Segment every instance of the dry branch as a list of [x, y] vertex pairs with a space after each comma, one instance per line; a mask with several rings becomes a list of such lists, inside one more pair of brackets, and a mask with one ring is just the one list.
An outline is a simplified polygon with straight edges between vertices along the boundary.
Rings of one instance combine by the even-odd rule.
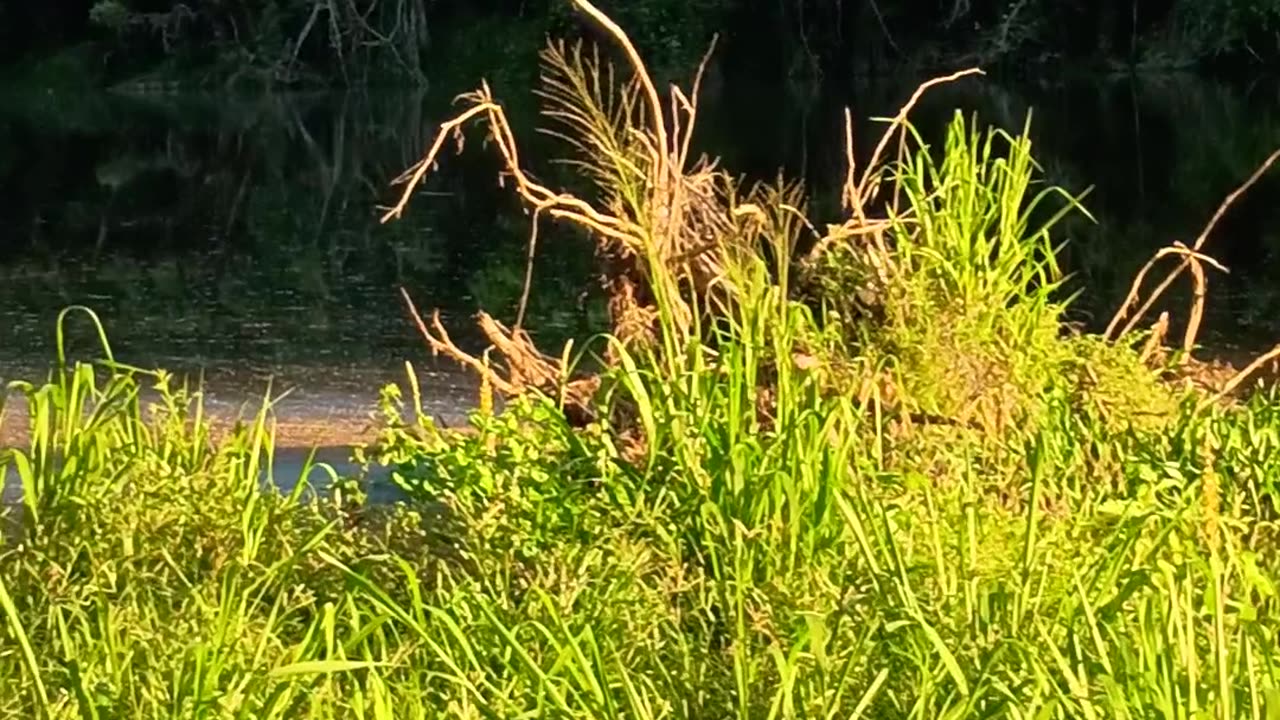
[[[858, 179], [854, 140], [854, 129], [851, 111], [845, 107], [845, 154], [847, 166], [845, 180], [841, 192], [843, 209], [852, 213], [852, 217], [842, 224], [832, 227], [825, 236], [819, 238], [802, 263], [808, 266], [816, 261], [830, 245], [856, 237], [871, 236], [882, 258], [887, 256], [888, 250], [883, 240], [883, 232], [894, 223], [884, 219], [869, 220], [865, 209], [877, 199], [883, 174], [880, 157], [895, 136], [900, 137], [897, 152], [900, 161], [906, 151], [906, 120], [911, 111], [930, 88], [958, 80], [967, 76], [985, 74], [980, 68], [970, 68], [924, 82], [918, 87], [890, 121], [876, 146], [860, 179]], [[898, 217], [896, 222], [909, 222], [910, 218]]]
[[906, 131], [905, 124], [907, 116], [923, 96], [926, 91], [935, 86], [952, 82], [967, 76], [985, 74], [981, 69], [975, 67], [953, 73], [949, 75], [931, 79], [918, 87], [894, 117], [872, 153], [862, 180], [856, 188], [857, 195], [861, 204], [865, 206], [869, 199], [874, 198], [878, 191], [878, 186], [881, 175], [877, 172], [880, 156], [898, 130], [902, 133], [899, 143], [899, 153], [904, 148]]
[[1145, 363], [1154, 358], [1163, 347], [1164, 340], [1167, 334], [1169, 325], [1169, 316], [1168, 312], [1162, 312], [1157, 321], [1151, 330], [1147, 340], [1139, 356], [1140, 362]]
[[[1161, 249], [1138, 273], [1125, 300], [1112, 318], [1104, 334], [1105, 339], [1115, 340], [1129, 333], [1164, 292], [1182, 273], [1198, 262], [1208, 262], [1221, 269], [1226, 270], [1200, 251], [1215, 227], [1231, 206], [1261, 178], [1280, 157], [1280, 149], [1270, 155], [1246, 181], [1225, 198], [1190, 248], [1180, 243]], [[1171, 254], [1181, 255], [1183, 259], [1164, 279], [1150, 295], [1137, 312], [1130, 317], [1129, 313], [1138, 301], [1142, 284], [1147, 273], [1161, 258]], [[1193, 301], [1192, 319], [1196, 322], [1188, 327], [1188, 333], [1184, 338], [1184, 343], [1193, 342], [1202, 310], [1204, 297], [1201, 291]], [[1126, 318], [1130, 318], [1123, 330], [1116, 334], [1116, 327]]]
[[592, 415], [591, 401], [599, 382], [594, 377], [570, 379], [570, 370], [561, 359], [552, 358], [538, 351], [528, 334], [518, 328], [511, 330], [483, 311], [477, 314], [478, 325], [493, 350], [499, 354], [505, 367], [505, 376], [489, 360], [489, 348], [478, 357], [460, 349], [446, 331], [438, 310], [432, 312], [430, 327], [423, 319], [407, 291], [401, 287], [400, 292], [408, 310], [421, 336], [435, 355], [444, 355], [477, 374], [482, 384], [507, 397], [515, 397], [534, 391], [550, 397], [559, 397], [567, 412], [571, 410], [583, 418]]

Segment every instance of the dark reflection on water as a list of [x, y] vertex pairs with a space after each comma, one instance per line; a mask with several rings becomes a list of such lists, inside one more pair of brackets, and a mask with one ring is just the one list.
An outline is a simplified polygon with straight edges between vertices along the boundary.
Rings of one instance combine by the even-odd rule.
[[[495, 181], [497, 161], [475, 143], [461, 160], [446, 160], [402, 221], [380, 225], [378, 206], [394, 198], [386, 183], [416, 160], [435, 124], [447, 116], [452, 93], [429, 94], [139, 97], [58, 95], [0, 99], [0, 376], [37, 372], [53, 358], [54, 317], [68, 303], [88, 304], [101, 314], [122, 361], [208, 372], [212, 393], [230, 403], [256, 397], [268, 377], [283, 378], [323, 409], [364, 412], [382, 382], [399, 379], [406, 357], [435, 373], [423, 389], [448, 403], [465, 404], [471, 396], [457, 372], [428, 360], [396, 297], [396, 286], [410, 287], [423, 307], [440, 306], [464, 343], [473, 342], [468, 315], [483, 306], [510, 320], [521, 290], [527, 219]], [[1133, 274], [1155, 249], [1176, 239], [1190, 242], [1221, 199], [1280, 141], [1280, 101], [1274, 84], [1228, 87], [1193, 78], [1097, 79], [1014, 86], [983, 78], [956, 83], [927, 95], [915, 118], [926, 137], [936, 139], [955, 107], [974, 113], [983, 121], [1018, 130], [1032, 108], [1036, 154], [1049, 180], [1075, 190], [1097, 186], [1086, 202], [1099, 221], [1064, 225], [1065, 262], [1083, 292], [1077, 315], [1097, 327], [1122, 297]], [[860, 119], [858, 143], [864, 157], [876, 134], [867, 116], [891, 114], [915, 86], [915, 79], [844, 85], [830, 79], [817, 86], [771, 81], [740, 65], [712, 89], [701, 123], [701, 146], [752, 177], [771, 177], [779, 165], [810, 181], [815, 214], [830, 216], [836, 186], [843, 175], [842, 108], [849, 104]], [[1207, 248], [1233, 270], [1211, 278], [1207, 339], [1217, 343], [1256, 343], [1280, 336], [1279, 178], [1258, 186], [1225, 221]], [[529, 324], [548, 345], [600, 328], [602, 315], [591, 292], [591, 258], [585, 238], [552, 230], [539, 256]], [[76, 320], [73, 333], [78, 353], [92, 353], [86, 322]], [[516, 118], [532, 116], [528, 98], [506, 97]], [[532, 141], [530, 156], [545, 158], [546, 141]], [[1185, 291], [1169, 302], [1184, 317]]]
[[[524, 224], [512, 200], [494, 191], [495, 165], [481, 156], [445, 167], [401, 222], [381, 225], [377, 206], [392, 197], [386, 184], [419, 156], [427, 133], [449, 108], [446, 101], [402, 95], [364, 96], [170, 97], [70, 96], [0, 97], [0, 369], [0, 380], [43, 377], [55, 355], [55, 319], [70, 304], [88, 305], [101, 314], [118, 360], [143, 367], [159, 366], [205, 379], [206, 409], [222, 417], [253, 413], [267, 388], [290, 395], [274, 404], [277, 419], [304, 427], [289, 443], [341, 443], [344, 427], [358, 433], [385, 382], [404, 380], [404, 360], [415, 362], [427, 411], [453, 424], [476, 397], [470, 380], [448, 364], [427, 358], [395, 292], [405, 285], [425, 308], [440, 306], [458, 341], [474, 347], [468, 316], [481, 305], [509, 318], [524, 275]], [[567, 238], [538, 259], [539, 288], [528, 313], [546, 342], [584, 333], [587, 301], [578, 299], [591, 256]], [[77, 314], [68, 325], [69, 345], [76, 357], [99, 357], [92, 327]], [[283, 448], [274, 459], [273, 480], [286, 489], [296, 482], [303, 459], [295, 448]], [[320, 457], [348, 471], [344, 449], [331, 446]], [[0, 501], [14, 503], [18, 487], [6, 472]], [[12, 402], [6, 429], [22, 425]], [[308, 427], [317, 426], [325, 439], [310, 439]], [[391, 492], [385, 483], [373, 484], [375, 494]]]
[[[446, 165], [428, 197], [419, 198], [402, 221], [382, 225], [378, 205], [392, 198], [387, 183], [417, 158], [427, 132], [440, 116], [422, 96], [71, 97], [54, 94], [37, 98], [7, 98], [0, 115], [0, 172], [5, 188], [0, 211], [0, 376], [36, 374], [53, 359], [55, 315], [70, 303], [89, 305], [102, 316], [118, 357], [129, 363], [206, 373], [213, 395], [255, 397], [269, 376], [317, 397], [314, 402], [369, 405], [382, 381], [401, 378], [405, 358], [435, 373], [424, 389], [441, 398], [455, 394], [461, 378], [424, 356], [395, 291], [404, 284], [425, 308], [439, 306], [463, 343], [470, 341], [468, 316], [480, 305], [501, 312], [514, 306], [523, 275], [524, 231], [511, 200], [493, 191], [495, 166], [483, 159]], [[540, 259], [541, 286], [529, 314], [550, 339], [580, 333], [585, 305], [573, 291], [590, 259], [564, 246]], [[79, 353], [98, 354], [89, 324], [77, 317], [70, 327]]]

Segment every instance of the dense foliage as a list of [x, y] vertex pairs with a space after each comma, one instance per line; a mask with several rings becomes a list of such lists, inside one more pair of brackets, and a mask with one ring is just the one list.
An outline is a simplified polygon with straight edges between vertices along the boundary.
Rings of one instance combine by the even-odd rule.
[[[1280, 5], [1274, 0], [1167, 0], [1151, 3], [1092, 0], [857, 0], [632, 0], [600, 4], [625, 24], [654, 63], [688, 68], [714, 32], [727, 34], [738, 58], [763, 53], [780, 56], [782, 65], [806, 64], [829, 73], [874, 72], [905, 63], [953, 63], [959, 60], [1126, 63], [1162, 66], [1199, 64], [1272, 65], [1280, 51]], [[0, 59], [43, 57], [90, 44], [79, 70], [113, 80], [156, 75], [187, 83], [350, 84], [419, 82], [432, 77], [431, 68], [450, 59], [439, 52], [439, 39], [447, 35], [466, 35], [518, 66], [534, 59], [493, 41], [493, 23], [519, 28], [529, 37], [582, 31], [564, 3], [548, 0], [474, 3], [451, 0], [270, 0], [266, 2], [196, 2], [125, 0], [80, 0], [66, 3], [23, 3], [9, 9], [0, 25]]]
[[[318, 495], [302, 482], [286, 498], [263, 479], [273, 451], [269, 406], [226, 437], [213, 439], [199, 399], [159, 374], [116, 365], [104, 337], [102, 364], [60, 362], [50, 381], [11, 387], [30, 418], [28, 443], [0, 455], [22, 484], [21, 508], [0, 550], [0, 714], [6, 717], [251, 718], [968, 718], [1270, 718], [1280, 711], [1276, 531], [1280, 398], [1271, 390], [1232, 400], [1168, 377], [1179, 365], [1141, 333], [1110, 339], [1064, 332], [1053, 223], [1075, 198], [1038, 185], [1028, 136], [981, 130], [957, 114], [936, 153], [914, 141], [906, 124], [901, 153], [849, 180], [845, 220], [814, 239], [799, 188], [789, 183], [741, 188], [710, 164], [685, 163], [679, 140], [644, 111], [641, 82], [608, 89], [587, 66], [550, 51], [561, 81], [549, 94], [596, 192], [586, 200], [551, 193], [546, 208], [596, 225], [644, 290], [635, 326], [619, 325], [593, 348], [606, 358], [585, 424], [569, 422], [565, 393], [527, 394], [496, 412], [485, 384], [469, 429], [441, 429], [425, 415], [417, 385], [384, 390], [379, 440], [360, 456], [390, 469], [406, 500], [385, 507], [366, 503], [360, 478], [327, 478]], [[566, 348], [561, 382], [576, 369]], [[526, 200], [545, 190], [516, 182]]]

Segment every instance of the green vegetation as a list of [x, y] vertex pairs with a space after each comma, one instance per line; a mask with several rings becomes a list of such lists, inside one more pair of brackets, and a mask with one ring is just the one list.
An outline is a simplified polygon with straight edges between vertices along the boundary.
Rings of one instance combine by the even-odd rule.
[[[471, 95], [440, 140], [467, 120], [481, 118], [536, 222], [562, 221], [591, 231], [608, 270], [612, 331], [586, 347], [601, 356], [589, 374], [572, 346], [556, 358], [536, 353], [524, 331], [479, 317], [497, 352], [476, 359], [452, 344], [438, 319], [420, 324], [427, 342], [482, 372], [481, 400], [467, 431], [437, 428], [420, 410], [418, 386], [385, 389], [380, 439], [359, 457], [386, 465], [410, 499], [388, 507], [367, 504], [358, 479], [337, 479], [323, 495], [299, 488], [286, 498], [261, 481], [273, 450], [269, 403], [227, 439], [212, 442], [197, 394], [113, 361], [67, 364], [59, 321], [59, 369], [44, 385], [15, 384], [31, 415], [29, 445], [0, 456], [23, 481], [22, 518], [0, 557], [0, 714], [13, 717], [674, 718], [1273, 718], [1280, 712], [1276, 532], [1280, 394], [1266, 390], [1233, 400], [1166, 377], [1181, 367], [1136, 333], [1114, 341], [1064, 332], [1052, 228], [1077, 199], [1039, 185], [1027, 136], [982, 131], [957, 114], [941, 147], [927, 148], [900, 113], [862, 173], [848, 172], [845, 221], [818, 231], [806, 222], [803, 189], [792, 183], [743, 187], [713, 163], [689, 157], [697, 90], [665, 112], [642, 64], [620, 34], [635, 74], [621, 82], [591, 54], [554, 44], [543, 55], [546, 111], [596, 192], [589, 200], [544, 188], [518, 164], [514, 136], [486, 87]], [[405, 202], [437, 158], [422, 160], [406, 187]], [[138, 399], [144, 385], [160, 392], [154, 408]], [[509, 397], [495, 414], [493, 391]]]

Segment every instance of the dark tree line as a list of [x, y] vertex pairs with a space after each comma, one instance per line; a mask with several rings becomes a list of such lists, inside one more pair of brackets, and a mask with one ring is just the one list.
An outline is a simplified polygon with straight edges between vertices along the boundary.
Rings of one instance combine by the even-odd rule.
[[[1056, 62], [1093, 65], [1214, 66], [1272, 65], [1280, 55], [1280, 0], [599, 0], [628, 30], [656, 63], [685, 67], [699, 55], [713, 33], [725, 34], [737, 49], [836, 72], [874, 72], [899, 65], [952, 65], [966, 60], [1013, 67]], [[172, 77], [220, 82], [251, 80], [268, 84], [361, 84], [421, 79], [439, 35], [472, 32], [478, 21], [521, 23], [533, 33], [573, 34], [582, 30], [566, 0], [67, 0], [55, 3], [7, 3], [0, 7], [0, 61], [47, 56], [72, 47], [87, 48], [96, 72], [117, 80], [162, 70]]]

